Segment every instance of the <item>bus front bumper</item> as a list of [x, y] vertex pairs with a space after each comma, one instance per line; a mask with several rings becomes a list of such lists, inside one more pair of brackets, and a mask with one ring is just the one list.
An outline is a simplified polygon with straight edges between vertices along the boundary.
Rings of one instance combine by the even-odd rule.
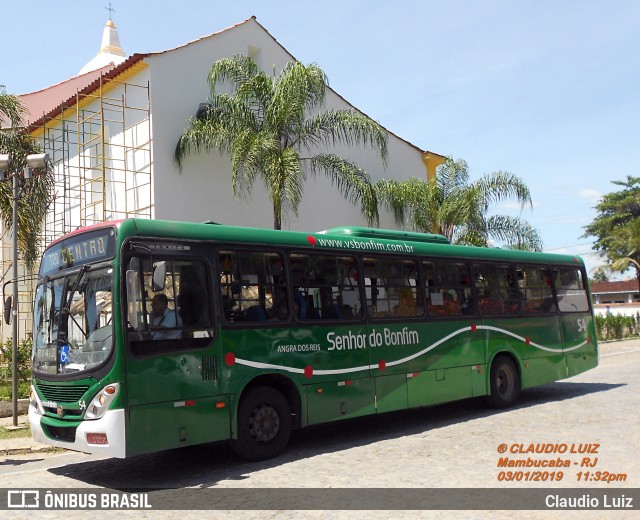
[[36, 442], [70, 450], [109, 457], [125, 458], [126, 454], [125, 431], [125, 414], [123, 409], [113, 410], [108, 410], [102, 418], [94, 420], [64, 421], [55, 419], [39, 414], [32, 403], [29, 407], [28, 416], [33, 438]]

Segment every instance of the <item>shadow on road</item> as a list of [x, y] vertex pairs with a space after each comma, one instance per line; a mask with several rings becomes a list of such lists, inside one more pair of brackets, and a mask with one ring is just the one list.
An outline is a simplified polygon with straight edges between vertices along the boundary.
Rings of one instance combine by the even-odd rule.
[[11, 466], [18, 466], [34, 462], [40, 462], [44, 460], [45, 459], [6, 459], [2, 461], [1, 460], [0, 465]]
[[[282, 455], [272, 460], [256, 463], [243, 462], [233, 454], [225, 442], [183, 448], [152, 454], [142, 455], [127, 459], [109, 459], [72, 464], [49, 469], [52, 473], [100, 487], [122, 490], [142, 489], [149, 491], [190, 486], [201, 488], [213, 486], [222, 481], [246, 479], [248, 474], [303, 459], [387, 440], [433, 431], [452, 425], [507, 412], [488, 409], [482, 399], [469, 399], [463, 401], [426, 408], [395, 412], [314, 426], [294, 432], [287, 451]], [[510, 410], [526, 409], [547, 403], [572, 399], [594, 393], [609, 391], [626, 385], [618, 384], [571, 382], [558, 382], [523, 391], [518, 405]], [[297, 486], [296, 481], [286, 487]], [[279, 486], [284, 483], [280, 482], [273, 485]]]

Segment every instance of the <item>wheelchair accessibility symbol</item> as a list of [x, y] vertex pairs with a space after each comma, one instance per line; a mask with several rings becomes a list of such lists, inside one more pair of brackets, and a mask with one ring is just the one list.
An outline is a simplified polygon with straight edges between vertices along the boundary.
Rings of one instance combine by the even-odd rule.
[[59, 360], [60, 364], [65, 365], [69, 363], [70, 362], [69, 351], [69, 345], [67, 344], [65, 345], [61, 345], [59, 349]]

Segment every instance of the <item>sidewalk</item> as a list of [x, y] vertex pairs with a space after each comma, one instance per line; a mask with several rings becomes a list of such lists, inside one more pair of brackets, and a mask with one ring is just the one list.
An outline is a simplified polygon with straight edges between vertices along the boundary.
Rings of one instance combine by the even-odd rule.
[[[58, 450], [58, 448], [41, 444], [34, 441], [30, 436], [22, 437], [6, 439], [0, 439], [0, 457], [11, 455], [52, 452]], [[0, 428], [4, 428], [13, 426], [13, 417], [0, 418]], [[29, 423], [27, 415], [18, 415], [18, 426], [25, 426]]]

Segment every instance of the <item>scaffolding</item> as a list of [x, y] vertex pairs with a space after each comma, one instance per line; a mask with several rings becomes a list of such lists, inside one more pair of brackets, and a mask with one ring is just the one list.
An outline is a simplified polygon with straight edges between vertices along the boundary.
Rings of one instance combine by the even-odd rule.
[[60, 106], [59, 116], [43, 121], [41, 142], [44, 149], [50, 154], [55, 174], [55, 197], [47, 217], [44, 238], [45, 244], [75, 229], [101, 222], [133, 217], [152, 218], [151, 191], [151, 140], [149, 86], [109, 80], [107, 84], [101, 76], [99, 86], [94, 92], [87, 94], [78, 93], [72, 106]]
[[[54, 174], [54, 198], [47, 214], [42, 238], [41, 249], [54, 240], [78, 228], [102, 222], [130, 218], [152, 218], [151, 138], [149, 84], [139, 85], [100, 76], [98, 88], [89, 93], [77, 92], [75, 98], [59, 107], [54, 116], [41, 118], [41, 124], [30, 133], [49, 155]], [[19, 265], [19, 327], [21, 339], [31, 330], [31, 313], [34, 283], [23, 265]], [[2, 272], [4, 280], [8, 280], [11, 272], [13, 239], [10, 232], [2, 231]], [[2, 322], [2, 338], [11, 337], [6, 325]]]

